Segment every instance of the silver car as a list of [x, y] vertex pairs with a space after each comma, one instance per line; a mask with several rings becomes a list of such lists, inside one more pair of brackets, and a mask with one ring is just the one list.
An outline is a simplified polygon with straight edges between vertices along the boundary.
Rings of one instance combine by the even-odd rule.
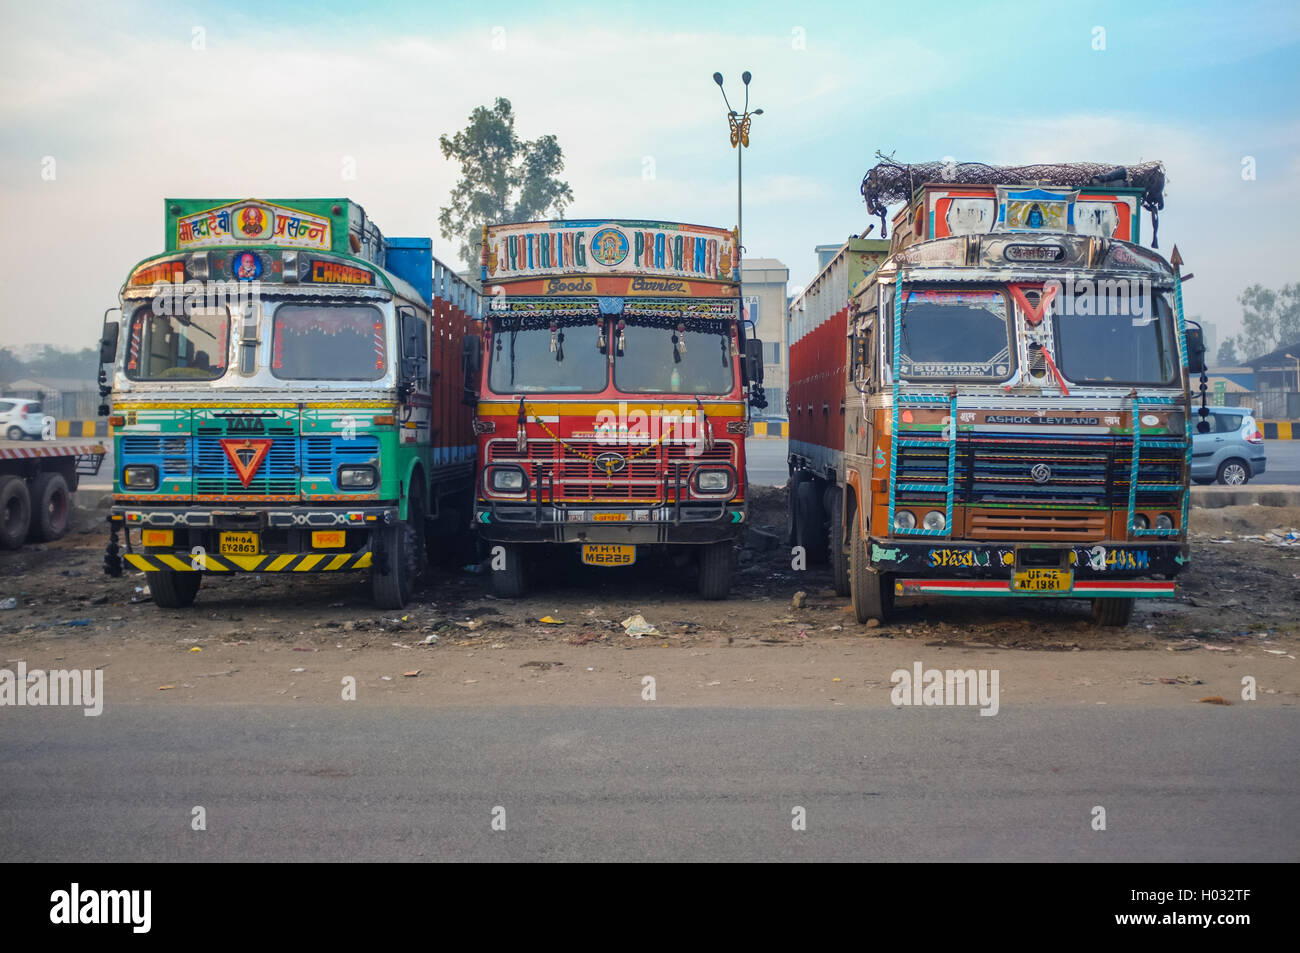
[[1210, 414], [1207, 419], [1211, 430], [1207, 433], [1199, 433], [1195, 427], [1200, 421], [1199, 408], [1193, 408], [1193, 453], [1191, 469], [1192, 480], [1199, 484], [1217, 483], [1232, 485], [1241, 485], [1266, 471], [1266, 454], [1263, 437], [1253, 416], [1244, 408], [1226, 407], [1209, 407]]

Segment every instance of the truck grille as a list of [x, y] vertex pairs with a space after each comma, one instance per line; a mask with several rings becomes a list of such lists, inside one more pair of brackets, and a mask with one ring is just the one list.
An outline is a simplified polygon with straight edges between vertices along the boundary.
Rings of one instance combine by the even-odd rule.
[[286, 495], [299, 493], [298, 439], [292, 435], [271, 437], [272, 445], [247, 487], [243, 485], [230, 462], [221, 444], [222, 436], [200, 434], [195, 440], [195, 493], [202, 495]]
[[[735, 463], [734, 444], [720, 439], [711, 450], [696, 452], [692, 445], [670, 444], [657, 446], [635, 459], [629, 459], [645, 445], [621, 445], [588, 441], [529, 440], [526, 452], [517, 451], [513, 440], [495, 440], [488, 443], [487, 462], [516, 462], [524, 465], [530, 480], [536, 482], [540, 471], [553, 475], [555, 483], [555, 501], [560, 502], [603, 500], [657, 500], [663, 495], [664, 464], [682, 464], [681, 475], [684, 482], [693, 465], [701, 463]], [[612, 451], [622, 454], [627, 461], [622, 469], [610, 476], [593, 461], [600, 455]]]

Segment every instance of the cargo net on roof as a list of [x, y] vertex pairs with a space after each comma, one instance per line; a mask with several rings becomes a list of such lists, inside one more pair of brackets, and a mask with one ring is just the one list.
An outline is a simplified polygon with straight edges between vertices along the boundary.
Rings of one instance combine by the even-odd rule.
[[1162, 162], [1152, 161], [1126, 167], [1087, 162], [1000, 166], [969, 162], [958, 163], [938, 161], [915, 164], [900, 163], [878, 153], [881, 161], [864, 176], [861, 191], [870, 212], [881, 220], [881, 238], [886, 237], [886, 207], [891, 203], [910, 201], [916, 188], [927, 182], [969, 185], [1037, 185], [1076, 188], [1089, 185], [1143, 188], [1141, 206], [1150, 212], [1152, 224], [1152, 247], [1157, 249], [1158, 215], [1164, 204], [1165, 171]]

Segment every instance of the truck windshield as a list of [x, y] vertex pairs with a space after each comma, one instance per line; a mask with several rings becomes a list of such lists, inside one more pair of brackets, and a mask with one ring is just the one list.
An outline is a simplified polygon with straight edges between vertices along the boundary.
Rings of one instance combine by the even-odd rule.
[[[1075, 381], [1106, 381], [1118, 383], [1163, 384], [1172, 383], [1176, 373], [1176, 345], [1174, 341], [1170, 308], [1163, 297], [1138, 289], [1132, 294], [1125, 288], [1115, 289], [1102, 287], [1098, 290], [1079, 291], [1053, 309], [1053, 327], [1060, 368], [1067, 379]], [[1096, 282], [1101, 287], [1110, 282]]]
[[[730, 346], [730, 326], [723, 321], [693, 322], [683, 331], [672, 328], [638, 326], [628, 321], [624, 329], [622, 353], [615, 356], [614, 381], [616, 389], [629, 393], [679, 393], [703, 395], [728, 394], [732, 389], [734, 361]], [[617, 343], [618, 330], [613, 331]]]
[[551, 392], [594, 393], [602, 391], [607, 383], [608, 339], [604, 339], [605, 351], [601, 347], [600, 337], [608, 333], [604, 323], [592, 319], [590, 323], [558, 327], [553, 333], [549, 327], [514, 329], [497, 327], [490, 355], [489, 385], [494, 392], [514, 394]]
[[979, 290], [917, 290], [904, 293], [901, 342], [900, 376], [909, 380], [930, 379], [955, 380], [1004, 380], [1011, 374], [1011, 341], [1006, 300], [1002, 292]]
[[138, 381], [215, 380], [224, 375], [227, 365], [230, 319], [226, 309], [198, 310], [188, 315], [158, 315], [147, 305], [136, 310], [131, 319], [125, 366], [126, 377]]
[[382, 313], [374, 306], [358, 304], [346, 305], [300, 304], [281, 304], [275, 312], [271, 360], [272, 372], [276, 378], [298, 380], [376, 380], [384, 375], [386, 368], [385, 326]]

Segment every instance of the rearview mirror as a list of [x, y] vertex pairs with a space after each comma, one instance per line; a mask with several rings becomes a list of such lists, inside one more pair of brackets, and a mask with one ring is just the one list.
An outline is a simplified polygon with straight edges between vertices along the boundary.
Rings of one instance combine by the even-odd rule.
[[[106, 312], [100, 344], [100, 364], [107, 364], [115, 363], [120, 329], [119, 321], [108, 321]], [[112, 311], [117, 309], [108, 309]]]
[[462, 339], [462, 362], [464, 386], [464, 403], [473, 403], [477, 400], [479, 375], [482, 367], [482, 338], [476, 334], [465, 334]]
[[745, 375], [748, 382], [762, 385], [764, 378], [763, 344], [761, 340], [756, 338], [750, 338], [745, 340]]
[[1188, 359], [1188, 369], [1190, 374], [1201, 374], [1206, 372], [1206, 348], [1203, 331], [1198, 325], [1190, 323], [1187, 326], [1185, 339]]

